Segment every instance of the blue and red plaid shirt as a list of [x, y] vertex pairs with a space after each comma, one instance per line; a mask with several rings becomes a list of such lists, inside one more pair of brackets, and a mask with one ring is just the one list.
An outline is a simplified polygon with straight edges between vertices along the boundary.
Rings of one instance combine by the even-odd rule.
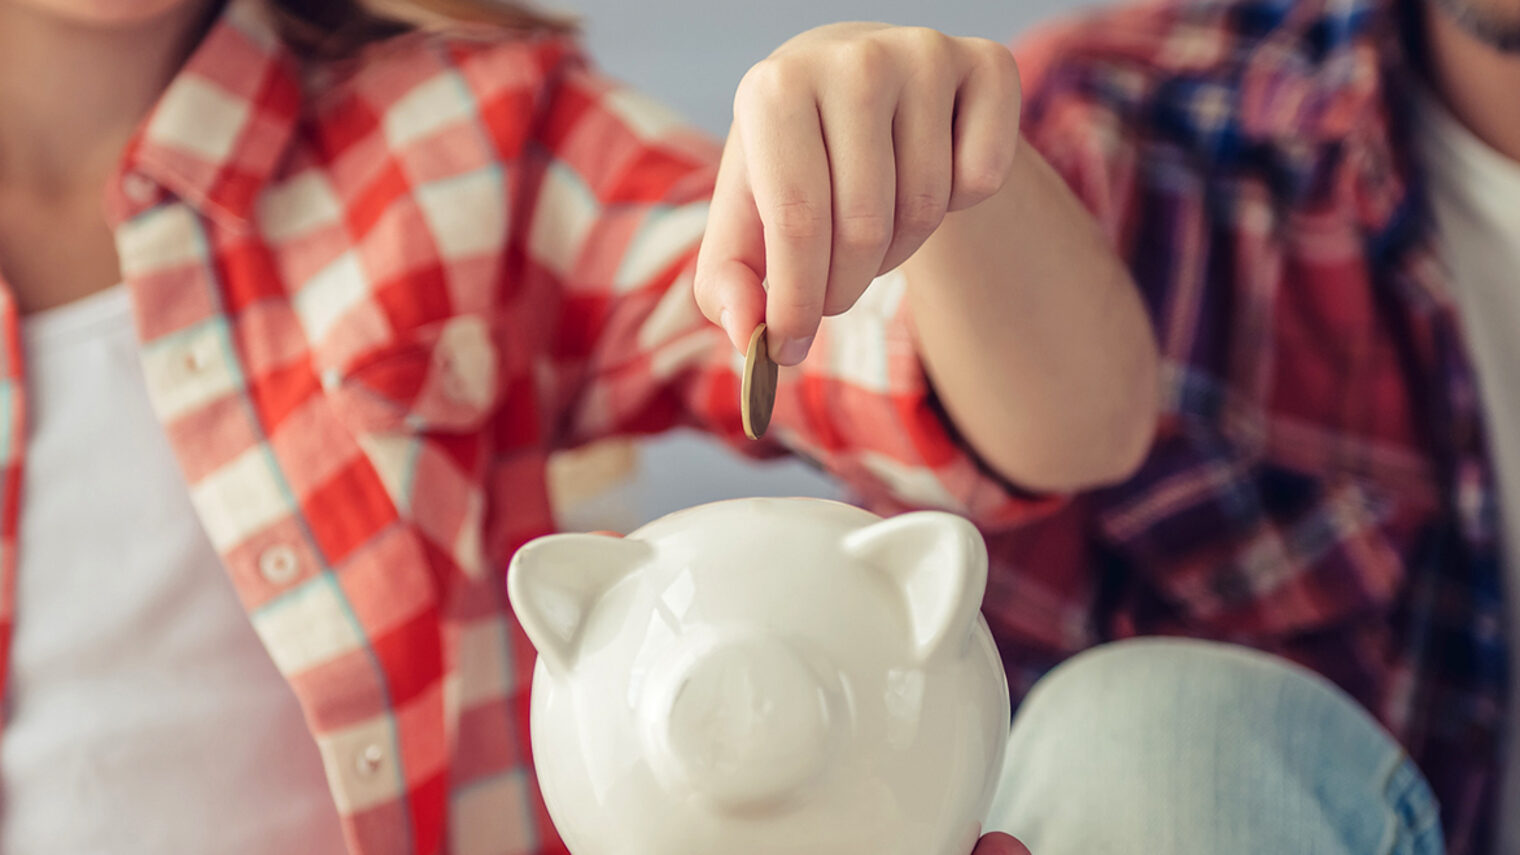
[[1025, 132], [1105, 226], [1134, 273], [1155, 319], [1163, 353], [1164, 422], [1158, 443], [1139, 475], [1124, 486], [1079, 499], [1048, 520], [992, 536], [995, 565], [987, 609], [1018, 688], [1066, 654], [1108, 639], [1155, 633], [1213, 637], [1264, 648], [1324, 672], [1374, 712], [1413, 754], [1439, 794], [1452, 853], [1479, 852], [1492, 834], [1507, 670], [1496, 505], [1474, 377], [1435, 249], [1407, 128], [1415, 71], [1398, 8], [1383, 0], [1185, 0], [1103, 12], [1048, 30], [1017, 49], [1028, 90]]

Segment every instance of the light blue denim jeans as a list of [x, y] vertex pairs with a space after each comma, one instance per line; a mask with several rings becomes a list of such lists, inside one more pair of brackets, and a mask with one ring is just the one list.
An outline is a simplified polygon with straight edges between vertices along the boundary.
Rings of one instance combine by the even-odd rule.
[[1437, 807], [1426, 782], [1398, 745], [1351, 699], [1321, 677], [1277, 658], [1238, 647], [1197, 641], [1146, 639], [1105, 645], [1068, 660], [1037, 684], [1016, 715], [1004, 771], [987, 828], [1015, 834], [1037, 855], [1255, 855], [1439, 855], [1443, 850]]

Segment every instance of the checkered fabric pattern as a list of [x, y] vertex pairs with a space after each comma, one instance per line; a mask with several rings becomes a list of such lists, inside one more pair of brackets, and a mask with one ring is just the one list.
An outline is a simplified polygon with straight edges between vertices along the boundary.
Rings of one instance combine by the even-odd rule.
[[1164, 427], [1141, 474], [1121, 487], [1082, 498], [1046, 520], [992, 537], [993, 569], [987, 611], [1017, 690], [1070, 652], [1113, 638], [1156, 633], [1210, 637], [1248, 644], [1300, 661], [1334, 679], [1376, 714], [1415, 756], [1441, 798], [1451, 853], [1485, 852], [1493, 818], [1506, 669], [1494, 486], [1487, 463], [1478, 399], [1408, 146], [1412, 66], [1401, 35], [1404, 12], [1385, 0], [1180, 0], [1098, 13], [1038, 34], [1017, 50], [1026, 86], [1025, 134], [1087, 203], [1127, 260], [1155, 318], [1163, 354]]
[[[507, 38], [491, 31], [407, 35], [376, 45], [355, 62], [325, 66], [298, 61], [279, 41], [256, 0], [233, 0], [131, 142], [107, 201], [137, 321], [150, 396], [178, 457], [199, 515], [274, 662], [291, 683], [311, 726], [354, 854], [562, 852], [537, 792], [528, 749], [527, 696], [534, 655], [506, 605], [502, 573], [517, 545], [554, 529], [545, 472], [551, 453], [602, 437], [695, 425], [758, 454], [784, 450], [743, 440], [738, 411], [738, 358], [694, 307], [689, 275], [715, 172], [717, 148], [644, 99], [592, 72], [566, 40]], [[899, 304], [904, 283], [889, 278], [851, 318], [829, 322], [804, 370], [787, 373], [773, 435], [870, 492], [1010, 521], [1045, 509], [1003, 492], [951, 438], [937, 415]], [[14, 301], [1, 299], [0, 450], [4, 638], [13, 615], [25, 397]]]

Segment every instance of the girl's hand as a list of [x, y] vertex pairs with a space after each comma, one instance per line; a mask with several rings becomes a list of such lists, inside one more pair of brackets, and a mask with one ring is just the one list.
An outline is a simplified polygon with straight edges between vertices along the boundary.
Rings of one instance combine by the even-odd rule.
[[822, 316], [842, 313], [856, 302], [873, 278], [901, 264], [936, 229], [947, 212], [973, 206], [997, 192], [1009, 176], [1019, 135], [1020, 85], [1015, 61], [1006, 46], [985, 39], [950, 37], [928, 29], [845, 22], [811, 30], [786, 43], [744, 75], [735, 98], [734, 119], [722, 159], [708, 225], [698, 259], [694, 293], [704, 314], [723, 328], [735, 347], [743, 351], [756, 324], [766, 321], [771, 356], [789, 366], [804, 359]]

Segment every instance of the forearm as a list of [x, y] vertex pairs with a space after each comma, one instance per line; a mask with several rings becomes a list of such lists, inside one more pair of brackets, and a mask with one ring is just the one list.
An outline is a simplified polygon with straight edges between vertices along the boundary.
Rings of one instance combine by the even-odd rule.
[[986, 462], [1015, 484], [1034, 491], [1064, 492], [1104, 485], [1125, 479], [1140, 464], [1153, 436], [1157, 409], [1157, 361], [1155, 341], [1138, 292], [1123, 265], [1089, 214], [1032, 146], [1021, 144], [1009, 179], [1001, 191], [978, 206], [947, 215], [939, 230], [903, 265], [921, 356], [944, 406], [960, 432]]

